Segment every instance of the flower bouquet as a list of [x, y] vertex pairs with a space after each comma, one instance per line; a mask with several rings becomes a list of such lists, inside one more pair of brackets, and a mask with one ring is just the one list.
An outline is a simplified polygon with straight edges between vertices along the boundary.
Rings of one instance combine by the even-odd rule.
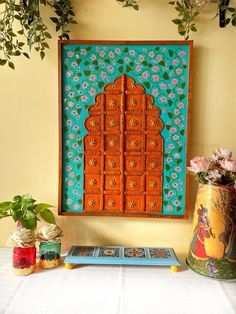
[[236, 182], [236, 160], [232, 160], [232, 152], [224, 148], [220, 148], [215, 150], [213, 154], [210, 158], [200, 157], [193, 158], [190, 162], [191, 167], [187, 168], [188, 172], [196, 178], [199, 183], [198, 193], [196, 198], [193, 225], [193, 231], [187, 263], [194, 271], [203, 275], [219, 279], [229, 279], [236, 278]]
[[196, 178], [198, 182], [203, 184], [222, 185], [233, 185], [236, 189], [236, 160], [232, 160], [232, 152], [228, 149], [220, 148], [215, 150], [213, 154], [210, 158], [200, 157], [198, 156], [193, 158], [190, 162], [191, 167], [187, 167], [187, 171]]

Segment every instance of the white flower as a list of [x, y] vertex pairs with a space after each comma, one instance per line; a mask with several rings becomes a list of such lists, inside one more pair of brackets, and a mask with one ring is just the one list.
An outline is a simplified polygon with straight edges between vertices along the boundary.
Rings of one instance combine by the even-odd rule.
[[214, 183], [219, 182], [219, 179], [220, 181], [222, 175], [220, 173], [218, 169], [214, 169], [216, 170], [212, 170], [208, 171], [208, 173], [206, 177], [206, 180], [210, 183]]
[[191, 167], [188, 167], [188, 170], [195, 173], [203, 172], [207, 172], [209, 168], [210, 164], [209, 160], [207, 158], [203, 157], [196, 156], [198, 157], [194, 157], [190, 162]]
[[212, 156], [212, 160], [215, 162], [216, 162], [223, 159], [231, 159], [232, 155], [232, 151], [228, 150], [230, 149], [222, 148], [220, 148], [215, 150]]
[[236, 160], [224, 159], [221, 162], [220, 160], [220, 164], [223, 169], [225, 169], [229, 171], [236, 172]]

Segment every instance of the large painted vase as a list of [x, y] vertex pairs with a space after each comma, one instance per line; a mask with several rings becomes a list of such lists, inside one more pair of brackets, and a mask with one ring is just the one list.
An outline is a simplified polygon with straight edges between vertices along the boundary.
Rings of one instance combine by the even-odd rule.
[[206, 185], [200, 184], [198, 190], [195, 206], [192, 237], [190, 245], [189, 254], [187, 258], [187, 263], [189, 267], [199, 274], [218, 279], [231, 279], [236, 278], [236, 191], [233, 187]]

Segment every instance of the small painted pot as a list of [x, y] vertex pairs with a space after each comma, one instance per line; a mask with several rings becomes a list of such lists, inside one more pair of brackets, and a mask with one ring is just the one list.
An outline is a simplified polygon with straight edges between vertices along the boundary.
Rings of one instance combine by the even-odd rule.
[[34, 272], [36, 265], [36, 248], [34, 247], [25, 248], [19, 247], [15, 247], [13, 250], [13, 257], [12, 264], [13, 262], [13, 267], [12, 269], [14, 274], [20, 276], [25, 276], [30, 274]]
[[225, 186], [204, 185], [200, 183], [198, 190], [195, 206], [192, 236], [187, 263], [189, 267], [199, 274], [218, 279], [231, 279], [236, 278], [236, 195], [236, 191], [233, 187]]
[[39, 246], [39, 257], [40, 255], [39, 266], [42, 268], [52, 268], [56, 267], [60, 264], [61, 244], [62, 243], [54, 242], [41, 242]]

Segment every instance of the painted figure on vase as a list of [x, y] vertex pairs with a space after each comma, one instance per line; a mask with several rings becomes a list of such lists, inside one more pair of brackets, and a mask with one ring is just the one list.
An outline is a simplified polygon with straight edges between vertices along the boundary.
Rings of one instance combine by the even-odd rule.
[[206, 238], [210, 238], [210, 236], [214, 237], [210, 226], [210, 222], [208, 216], [208, 209], [203, 207], [201, 204], [201, 208], [199, 208], [197, 212], [198, 216], [198, 221], [193, 233], [193, 238], [191, 242], [191, 246], [190, 248], [193, 254], [198, 258], [203, 259], [207, 259], [208, 257], [206, 253], [205, 246], [205, 240]]
[[232, 220], [232, 226], [229, 238], [228, 244], [225, 250], [225, 258], [226, 258], [231, 261], [236, 261], [236, 212], [235, 209], [232, 213], [234, 216]]
[[217, 273], [220, 271], [217, 269], [216, 263], [216, 259], [213, 257], [211, 257], [211, 259], [210, 257], [206, 263], [206, 266], [209, 273], [210, 277], [212, 277], [216, 278], [217, 277]]

